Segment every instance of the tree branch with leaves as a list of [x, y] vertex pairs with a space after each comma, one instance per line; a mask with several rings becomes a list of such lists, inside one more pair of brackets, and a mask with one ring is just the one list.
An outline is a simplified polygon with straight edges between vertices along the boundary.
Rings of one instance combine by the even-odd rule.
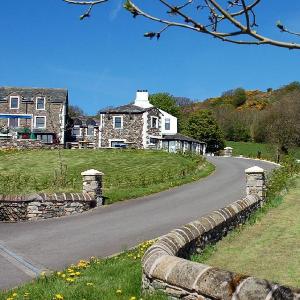
[[[188, 0], [182, 1], [156, 0], [157, 3], [155, 8], [161, 8], [161, 12], [159, 15], [147, 11], [136, 4], [137, 0], [126, 0], [123, 7], [132, 14], [134, 18], [140, 17], [162, 24], [161, 30], [155, 31], [151, 31], [144, 34], [144, 36], [151, 39], [155, 38], [159, 39], [164, 32], [173, 27], [179, 27], [184, 29], [211, 36], [222, 41], [236, 44], [249, 45], [268, 45], [290, 49], [300, 49], [300, 43], [277, 40], [258, 33], [259, 26], [257, 22], [256, 9], [262, 2], [262, 0], [233, 0], [229, 1], [221, 0]], [[76, 0], [62, 0], [70, 4], [84, 6], [88, 9], [80, 16], [81, 20], [91, 16], [92, 9], [96, 6], [109, 2], [109, 0], [86, 1]], [[279, 21], [276, 24], [276, 28], [282, 32], [296, 38], [300, 37], [300, 33], [293, 31], [289, 29]], [[173, 2], [178, 2], [177, 6]]]

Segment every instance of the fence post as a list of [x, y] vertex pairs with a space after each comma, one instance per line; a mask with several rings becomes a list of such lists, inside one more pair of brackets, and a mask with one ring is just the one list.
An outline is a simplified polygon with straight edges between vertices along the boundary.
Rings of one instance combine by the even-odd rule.
[[92, 169], [86, 171], [81, 173], [81, 174], [83, 178], [83, 192], [89, 194], [91, 198], [95, 199], [97, 203], [97, 207], [103, 204], [103, 197], [102, 193], [103, 185], [103, 173], [99, 171]]
[[246, 176], [246, 194], [248, 195], [255, 194], [259, 196], [262, 201], [264, 201], [266, 196], [266, 185], [265, 170], [259, 167], [255, 166], [245, 170]]

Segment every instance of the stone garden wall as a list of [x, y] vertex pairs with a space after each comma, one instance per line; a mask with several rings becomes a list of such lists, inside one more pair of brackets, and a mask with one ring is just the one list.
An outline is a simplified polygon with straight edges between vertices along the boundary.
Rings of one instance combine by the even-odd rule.
[[0, 150], [7, 149], [16, 149], [20, 150], [31, 149], [54, 149], [61, 148], [65, 147], [63, 145], [51, 144], [47, 144], [40, 142], [42, 141], [37, 140], [23, 139], [25, 140], [19, 139], [11, 139], [7, 140], [1, 139], [0, 142]]
[[56, 193], [54, 194], [36, 194], [28, 196], [0, 196], [0, 221], [5, 222], [13, 222], [33, 220], [53, 218], [54, 217], [59, 217], [84, 212], [96, 206], [96, 201], [86, 193]]
[[252, 213], [263, 204], [265, 191], [265, 179], [263, 170], [257, 167], [246, 170], [247, 182], [247, 197], [241, 200], [237, 201], [226, 207], [215, 211], [202, 217], [198, 220], [176, 229], [158, 239], [156, 243], [147, 250], [142, 260], [142, 282], [143, 288], [146, 292], [159, 291], [167, 294], [173, 299], [198, 300], [213, 299], [252, 300], [269, 299], [300, 299], [300, 289], [295, 289], [283, 286], [260, 279], [235, 273], [187, 260], [192, 253], [200, 253], [208, 244], [215, 243], [221, 239], [231, 230], [244, 223]]
[[0, 222], [13, 222], [46, 219], [55, 217], [59, 217], [81, 213], [95, 207], [103, 204], [102, 185], [102, 177], [104, 174], [96, 170], [89, 170], [81, 173], [83, 180], [83, 193], [56, 193], [50, 194], [40, 193], [29, 195], [14, 196], [6, 195], [0, 195]]

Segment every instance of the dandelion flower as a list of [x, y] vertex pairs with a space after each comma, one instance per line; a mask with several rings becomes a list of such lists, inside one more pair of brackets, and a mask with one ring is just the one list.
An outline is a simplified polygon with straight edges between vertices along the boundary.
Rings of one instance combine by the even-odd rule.
[[122, 290], [121, 289], [117, 289], [116, 292], [117, 295], [121, 295], [122, 294]]

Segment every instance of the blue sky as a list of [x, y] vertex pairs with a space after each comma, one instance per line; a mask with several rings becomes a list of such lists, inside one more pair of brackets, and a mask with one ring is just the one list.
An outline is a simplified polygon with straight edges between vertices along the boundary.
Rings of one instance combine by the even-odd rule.
[[[122, 9], [120, 0], [114, 0], [94, 10], [92, 17], [84, 21], [78, 21], [83, 8], [65, 4], [62, 0], [12, 0], [1, 3], [0, 31], [1, 35], [0, 85], [9, 86], [63, 87], [69, 88], [71, 104], [78, 105], [84, 109], [86, 113], [93, 114], [99, 109], [107, 106], [124, 104], [133, 100], [137, 89], [148, 89], [150, 93], [167, 92], [177, 96], [185, 96], [194, 99], [203, 99], [219, 95], [224, 91], [241, 86], [247, 89], [266, 89], [270, 87], [276, 88], [292, 81], [300, 81], [300, 50], [293, 51], [265, 46], [242, 46], [227, 44], [186, 30], [172, 29], [159, 40], [149, 40], [143, 37], [144, 32], [156, 30], [158, 26], [140, 18], [134, 19]], [[295, 0], [277, 1], [268, 1], [264, 0], [258, 12], [258, 20], [261, 32], [279, 39], [284, 37], [282, 33], [278, 32], [274, 25], [279, 19], [293, 29], [300, 31], [300, 2]], [[152, 0], [148, 6], [155, 13], [158, 1]], [[269, 10], [267, 4], [271, 6]]]

